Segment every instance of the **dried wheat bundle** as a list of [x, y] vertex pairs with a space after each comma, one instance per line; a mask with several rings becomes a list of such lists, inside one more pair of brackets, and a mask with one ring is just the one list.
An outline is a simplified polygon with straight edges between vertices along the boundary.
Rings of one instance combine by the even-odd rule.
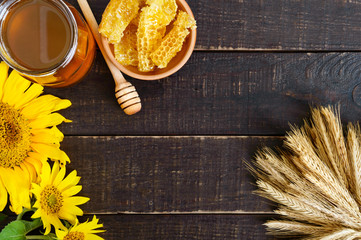
[[303, 237], [300, 239], [344, 240], [361, 239], [361, 133], [359, 124], [349, 124], [345, 133], [341, 124], [339, 110], [331, 107], [322, 107], [311, 110], [311, 119], [305, 122], [301, 128], [293, 127], [284, 142], [285, 148], [276, 153], [267, 147], [256, 154], [255, 169], [251, 170], [256, 174], [258, 189], [258, 194], [279, 204], [278, 210], [274, 211], [282, 216], [282, 220], [271, 220], [266, 223], [269, 233], [276, 236], [286, 236]]

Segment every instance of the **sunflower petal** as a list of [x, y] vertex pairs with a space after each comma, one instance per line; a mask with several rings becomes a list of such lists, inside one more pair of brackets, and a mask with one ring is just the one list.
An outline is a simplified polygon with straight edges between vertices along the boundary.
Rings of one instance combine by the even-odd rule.
[[23, 95], [27, 88], [28, 89], [31, 83], [31, 82], [20, 75], [16, 71], [12, 71], [9, 76], [4, 85], [4, 89], [2, 101], [7, 103], [11, 106], [14, 106], [19, 100], [23, 98]]
[[60, 124], [66, 120], [61, 114], [57, 113], [52, 113], [35, 119], [30, 121], [29, 123], [29, 127], [31, 128], [38, 129], [49, 127], [51, 127], [55, 125], [59, 125]]
[[41, 212], [41, 219], [43, 223], [43, 227], [45, 230], [44, 236], [45, 235], [46, 235], [50, 233], [51, 229], [51, 219], [48, 215]]
[[68, 230], [63, 231], [65, 230], [63, 230], [55, 229], [56, 235], [58, 239], [62, 239], [68, 234]]
[[53, 224], [55, 228], [64, 229], [64, 230], [66, 229], [64, 225], [62, 223], [58, 217], [58, 216], [51, 214], [48, 216], [50, 221], [51, 221], [51, 224]]
[[54, 185], [54, 181], [58, 174], [60, 169], [59, 164], [59, 162], [57, 161], [55, 161], [53, 166], [52, 169], [50, 176], [50, 181], [51, 185]]
[[8, 194], [3, 183], [1, 179], [0, 180], [0, 211], [2, 211], [5, 207], [7, 204], [8, 198]]
[[82, 190], [82, 186], [78, 185], [71, 187], [63, 191], [63, 195], [64, 197], [68, 197], [73, 196], [80, 192]]
[[[73, 215], [76, 216], [82, 216], [83, 214], [83, 210], [80, 208], [70, 203], [66, 202], [65, 202], [62, 210], [64, 211], [62, 212], [68, 212], [68, 213]], [[60, 215], [60, 212], [59, 213]]]
[[95, 230], [98, 228], [102, 228], [103, 226], [103, 224], [98, 224], [99, 218], [98, 220], [94, 214], [92, 221], [84, 223], [79, 225], [77, 229], [77, 231], [83, 232], [86, 233], [98, 233], [106, 231], [104, 230]]
[[70, 232], [80, 232], [84, 233], [86, 237], [84, 238], [89, 239], [102, 239], [102, 240], [104, 239], [97, 236], [93, 234], [95, 233], [100, 233], [106, 231], [102, 229], [98, 229], [103, 227], [103, 224], [98, 224], [99, 219], [97, 219], [95, 215], [94, 215], [92, 220], [89, 222], [82, 223], [78, 225], [75, 225], [72, 229], [71, 227]]
[[47, 185], [50, 180], [51, 173], [51, 169], [50, 166], [48, 162], [45, 162], [43, 165], [41, 175], [41, 185], [39, 186], [43, 187]]
[[91, 240], [104, 240], [104, 238], [102, 238], [96, 235], [92, 234], [90, 234], [89, 236], [88, 234], [88, 239]]
[[32, 218], [40, 218], [41, 216], [41, 210], [39, 209], [37, 209], [31, 217]]
[[32, 187], [31, 192], [35, 194], [40, 194], [41, 190], [41, 188], [38, 184], [34, 183], [32, 183]]
[[83, 211], [79, 208], [77, 208], [74, 206], [70, 207], [72, 208], [67, 208], [63, 207], [59, 212], [58, 214], [60, 218], [68, 221], [72, 223], [73, 224], [75, 223], [77, 218], [76, 216], [79, 215], [79, 216], [83, 215]]
[[61, 150], [57, 147], [53, 145], [44, 144], [40, 143], [32, 143], [31, 146], [35, 151], [44, 155], [50, 158], [54, 159], [59, 160], [63, 163], [70, 162], [70, 160], [66, 154]]
[[61, 191], [64, 191], [69, 188], [76, 185], [80, 181], [80, 177], [77, 176], [77, 172], [78, 171], [74, 170], [58, 185], [58, 189]]
[[31, 129], [32, 137], [32, 141], [34, 142], [47, 143], [51, 144], [54, 143], [58, 143], [62, 141], [64, 137], [63, 133], [55, 126], [51, 128], [35, 129]]
[[[74, 225], [77, 221], [77, 216], [83, 215], [83, 210], [76, 205], [85, 204], [90, 198], [74, 196], [73, 195], [78, 193], [82, 187], [75, 185], [79, 182], [80, 178], [75, 170], [70, 173], [67, 177], [65, 177], [66, 171], [66, 167], [61, 167], [59, 162], [56, 160], [51, 170], [49, 163], [45, 162], [43, 165], [40, 184], [33, 183], [33, 187], [32, 192], [35, 196], [37, 200], [34, 206], [37, 206], [40, 211], [39, 215], [43, 222], [47, 233], [52, 224], [56, 230], [59, 228], [63, 229], [63, 225], [60, 225], [60, 218], [68, 221]], [[60, 208], [50, 205], [45, 204], [40, 204], [40, 201], [47, 202], [51, 196], [56, 196], [56, 202], [61, 204]], [[63, 197], [58, 198], [59, 194]]]
[[1, 62], [0, 65], [0, 100], [2, 99], [3, 95], [3, 90], [5, 82], [8, 77], [8, 72], [9, 68], [7, 64], [5, 62]]
[[26, 163], [30, 165], [35, 169], [35, 173], [39, 175], [41, 172], [42, 167], [42, 163], [41, 160], [30, 157], [27, 157], [24, 161], [24, 163]]
[[43, 115], [47, 115], [55, 111], [56, 111], [67, 108], [67, 107], [71, 106], [71, 102], [69, 100], [65, 99], [61, 99], [52, 95], [43, 95], [33, 100], [22, 109], [21, 113], [25, 115], [28, 119], [34, 119], [38, 117]]
[[50, 129], [51, 131], [53, 136], [60, 142], [63, 140], [64, 136], [64, 134], [55, 126], [54, 126]]
[[39, 209], [40, 209], [41, 205], [40, 206], [40, 201], [36, 201], [33, 206], [34, 208]]
[[39, 161], [43, 163], [47, 161], [48, 158], [45, 156], [37, 152], [29, 152], [28, 155], [30, 158], [39, 160]]
[[21, 212], [23, 207], [30, 208], [30, 183], [29, 176], [25, 174], [23, 170], [18, 167], [14, 167], [13, 169], [9, 169], [1, 168], [1, 177], [3, 181], [5, 187], [10, 197], [11, 206], [11, 210], [17, 214]]
[[74, 197], [70, 197], [66, 199], [64, 199], [64, 204], [66, 203], [70, 203], [74, 205], [80, 205], [84, 204], [90, 200], [88, 197], [82, 197], [76, 196]]
[[31, 136], [31, 141], [34, 142], [48, 144], [60, 144], [58, 143], [62, 140], [59, 141], [59, 139], [56, 135], [55, 137], [52, 131], [51, 130], [51, 129], [39, 129], [39, 131], [38, 132], [33, 134], [33, 136]]
[[37, 172], [34, 166], [34, 165], [31, 164], [27, 161], [25, 161], [20, 165], [23, 170], [28, 172], [28, 174], [26, 173], [24, 173], [28, 175], [29, 175], [30, 179], [30, 183], [35, 182], [37, 178]]
[[39, 96], [43, 91], [44, 87], [43, 87], [39, 84], [33, 83], [25, 92], [20, 99], [18, 99], [14, 106], [15, 108], [19, 109], [21, 108], [28, 103]]
[[[66, 169], [65, 167], [61, 167], [57, 174], [53, 177], [54, 181], [53, 180], [53, 184], [56, 188], [59, 185], [64, 178], [65, 177]], [[56, 161], [55, 163], [58, 165], [58, 164]], [[58, 168], [59, 170], [59, 167]]]

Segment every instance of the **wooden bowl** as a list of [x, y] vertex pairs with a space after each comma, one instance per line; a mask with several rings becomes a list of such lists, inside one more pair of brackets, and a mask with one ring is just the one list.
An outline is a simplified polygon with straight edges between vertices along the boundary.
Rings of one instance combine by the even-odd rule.
[[[187, 37], [180, 52], [169, 62], [166, 68], [160, 69], [156, 67], [154, 71], [148, 72], [140, 72], [137, 67], [131, 66], [125, 66], [121, 64], [116, 60], [114, 56], [113, 45], [108, 42], [107, 38], [102, 36], [102, 43], [104, 47], [106, 53], [112, 62], [120, 71], [129, 76], [137, 79], [144, 80], [156, 80], [164, 78], [178, 71], [188, 60], [193, 52], [196, 40], [196, 29], [190, 31], [190, 33]], [[176, 0], [179, 9], [184, 11], [194, 18], [194, 16], [189, 6], [185, 0]]]

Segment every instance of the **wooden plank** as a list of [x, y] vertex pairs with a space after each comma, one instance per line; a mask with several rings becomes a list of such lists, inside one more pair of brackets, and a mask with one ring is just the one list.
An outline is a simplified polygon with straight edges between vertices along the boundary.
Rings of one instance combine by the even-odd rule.
[[[265, 228], [262, 224], [270, 219], [275, 218], [275, 215], [160, 215], [120, 214], [118, 215], [97, 215], [103, 225], [106, 232], [97, 234], [107, 240], [117, 240], [121, 239], [125, 240], [160, 239], [202, 239], [206, 240], [229, 239], [248, 239], [257, 240], [274, 239], [265, 235]], [[79, 218], [81, 222], [92, 219], [92, 215], [86, 215]], [[0, 229], [4, 228], [7, 222], [0, 222]], [[7, 220], [14, 220], [14, 217], [11, 217]]]
[[264, 199], [253, 194], [255, 181], [246, 168], [245, 160], [250, 162], [257, 149], [263, 146], [276, 146], [281, 144], [281, 138], [274, 137], [125, 137], [66, 136], [61, 148], [69, 154], [72, 161], [68, 166], [68, 172], [74, 168], [82, 178], [81, 183], [83, 187], [81, 195], [91, 197], [90, 201], [84, 205], [84, 211], [98, 214], [105, 213], [128, 213], [133, 212], [142, 213], [146, 212], [157, 213], [219, 213], [231, 211], [235, 213], [254, 212], [268, 213], [272, 211], [272, 206]]
[[165, 79], [157, 81], [143, 81], [130, 79], [137, 88], [143, 103], [143, 110], [134, 116], [126, 116], [115, 101], [112, 78], [101, 56], [98, 55], [91, 73], [84, 81], [74, 87], [63, 89], [47, 89], [46, 92], [69, 99], [74, 103], [71, 108], [62, 113], [74, 123], [61, 125], [64, 133], [70, 135], [267, 135], [284, 135], [289, 123], [299, 124], [303, 118], [308, 116], [310, 104], [341, 104], [342, 120], [347, 121], [356, 121], [361, 119], [360, 73], [361, 53], [275, 53], [195, 52], [188, 63], [177, 73]]
[[101, 220], [107, 230], [102, 236], [108, 240], [124, 239], [128, 240], [153, 239], [202, 239], [206, 240], [227, 239], [236, 239], [263, 240], [272, 238], [266, 236], [263, 224], [267, 219], [271, 219], [273, 216], [245, 215], [158, 215], [100, 215]]
[[[361, 36], [361, 5], [359, 1], [333, 0], [307, 1], [289, 1], [275, 0], [271, 1], [255, 0], [187, 0], [194, 13], [198, 25], [196, 50], [276, 50], [280, 51], [299, 50], [333, 50], [360, 50], [359, 40]], [[99, 23], [108, 1], [88, 0]], [[74, 6], [78, 7], [75, 0], [69, 0]]]

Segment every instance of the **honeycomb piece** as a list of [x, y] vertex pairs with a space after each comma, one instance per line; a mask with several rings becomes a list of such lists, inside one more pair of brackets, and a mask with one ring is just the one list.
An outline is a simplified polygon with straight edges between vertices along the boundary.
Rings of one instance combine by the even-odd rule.
[[133, 66], [137, 66], [138, 64], [138, 57], [137, 44], [136, 46], [137, 40], [137, 35], [136, 37], [137, 27], [136, 23], [133, 18], [133, 20], [125, 30], [124, 35], [119, 43], [114, 45], [114, 53], [116, 60], [122, 64], [127, 66], [129, 65]]
[[174, 22], [174, 26], [177, 26], [184, 29], [184, 28], [188, 28], [195, 29], [196, 27], [196, 22], [193, 17], [192, 17], [187, 13], [181, 10], [179, 10], [176, 21]]
[[159, 37], [160, 35], [161, 37], [157, 39], [157, 41], [154, 46], [155, 46], [154, 50], [159, 47], [162, 41], [162, 39], [165, 35], [166, 31], [166, 27], [159, 29], [158, 30]]
[[144, 72], [148, 72], [154, 69], [155, 65], [152, 61], [150, 55], [159, 45], [165, 33], [166, 26], [173, 20], [176, 14], [177, 9], [177, 5], [175, 0], [147, 0], [147, 4], [151, 4], [148, 6], [143, 8], [141, 12], [140, 17], [137, 34], [137, 38], [138, 58], [139, 61], [138, 66], [138, 70]]
[[124, 31], [129, 24], [132, 19], [138, 14], [140, 2], [143, 0], [110, 0], [110, 1], [105, 10], [102, 16], [102, 20], [99, 26], [99, 31], [103, 36], [107, 37], [109, 42], [114, 44], [119, 43], [123, 35]]
[[139, 13], [131, 20], [130, 24], [132, 24], [136, 26], [138, 28], [140, 17], [140, 13]]
[[181, 50], [186, 37], [189, 33], [188, 28], [196, 28], [196, 24], [195, 20], [184, 11], [179, 11], [178, 15], [173, 27], [169, 33], [165, 37], [158, 48], [151, 54], [151, 58], [154, 63], [160, 68], [165, 68], [174, 56]]

